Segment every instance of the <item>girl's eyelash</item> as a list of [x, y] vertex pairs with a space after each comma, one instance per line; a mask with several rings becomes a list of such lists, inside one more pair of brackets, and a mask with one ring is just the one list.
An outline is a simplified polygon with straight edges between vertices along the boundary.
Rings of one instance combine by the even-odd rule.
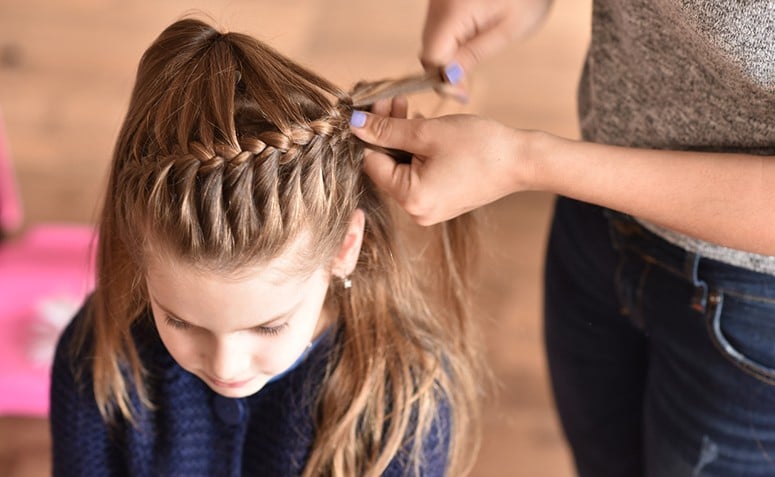
[[288, 325], [288, 321], [279, 325], [271, 326], [260, 326], [254, 329], [262, 334], [271, 336], [275, 336], [282, 332]]
[[166, 324], [174, 328], [179, 329], [187, 329], [191, 326], [190, 325], [182, 321], [173, 318], [168, 315], [165, 315], [165, 320]]
[[[275, 336], [279, 334], [288, 326], [288, 321], [279, 325], [271, 326], [261, 326], [254, 328], [258, 332], [265, 335], [271, 336]], [[191, 328], [189, 324], [180, 320], [173, 318], [169, 315], [165, 315], [165, 323], [173, 328], [180, 329], [186, 329]]]

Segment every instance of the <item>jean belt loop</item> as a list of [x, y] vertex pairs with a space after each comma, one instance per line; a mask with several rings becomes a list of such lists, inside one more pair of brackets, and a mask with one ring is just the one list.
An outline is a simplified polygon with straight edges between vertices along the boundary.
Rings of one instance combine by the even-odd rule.
[[691, 301], [692, 308], [699, 312], [704, 312], [706, 309], [708, 298], [708, 287], [707, 283], [698, 277], [698, 271], [701, 255], [694, 252], [687, 252], [686, 255], [684, 265], [684, 275], [691, 280], [693, 285], [695, 288]]

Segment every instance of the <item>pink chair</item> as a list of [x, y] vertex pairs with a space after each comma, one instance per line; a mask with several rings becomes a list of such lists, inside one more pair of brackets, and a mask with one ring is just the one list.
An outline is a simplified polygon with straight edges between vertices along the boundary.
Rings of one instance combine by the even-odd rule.
[[93, 286], [92, 241], [94, 237], [93, 228], [85, 226], [57, 224], [40, 224], [19, 233], [23, 217], [2, 123], [0, 117], [0, 237], [6, 237], [0, 240], [0, 414], [43, 416], [47, 415], [50, 366], [57, 338]]

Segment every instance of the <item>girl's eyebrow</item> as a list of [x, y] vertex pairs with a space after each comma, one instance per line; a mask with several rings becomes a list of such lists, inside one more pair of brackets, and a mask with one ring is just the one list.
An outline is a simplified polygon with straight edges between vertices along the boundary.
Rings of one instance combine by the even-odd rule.
[[[300, 306], [301, 302], [299, 302], [286, 312], [279, 314], [260, 324], [245, 328], [244, 330], [249, 330], [267, 326], [276, 321], [284, 318], [296, 311], [296, 309]], [[156, 298], [151, 295], [150, 298], [159, 308], [172, 318], [189, 326], [198, 327], [198, 326], [182, 318], [177, 314], [171, 311], [159, 302]]]

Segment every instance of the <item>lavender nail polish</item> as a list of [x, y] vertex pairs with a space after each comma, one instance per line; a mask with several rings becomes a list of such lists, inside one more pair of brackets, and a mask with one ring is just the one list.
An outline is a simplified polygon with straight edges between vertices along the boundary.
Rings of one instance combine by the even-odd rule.
[[353, 127], [360, 128], [364, 126], [366, 121], [366, 115], [363, 111], [354, 110], [351, 116], [350, 123]]
[[462, 67], [456, 62], [447, 65], [444, 69], [444, 75], [446, 79], [449, 84], [454, 85], [458, 84], [463, 78], [464, 74]]

